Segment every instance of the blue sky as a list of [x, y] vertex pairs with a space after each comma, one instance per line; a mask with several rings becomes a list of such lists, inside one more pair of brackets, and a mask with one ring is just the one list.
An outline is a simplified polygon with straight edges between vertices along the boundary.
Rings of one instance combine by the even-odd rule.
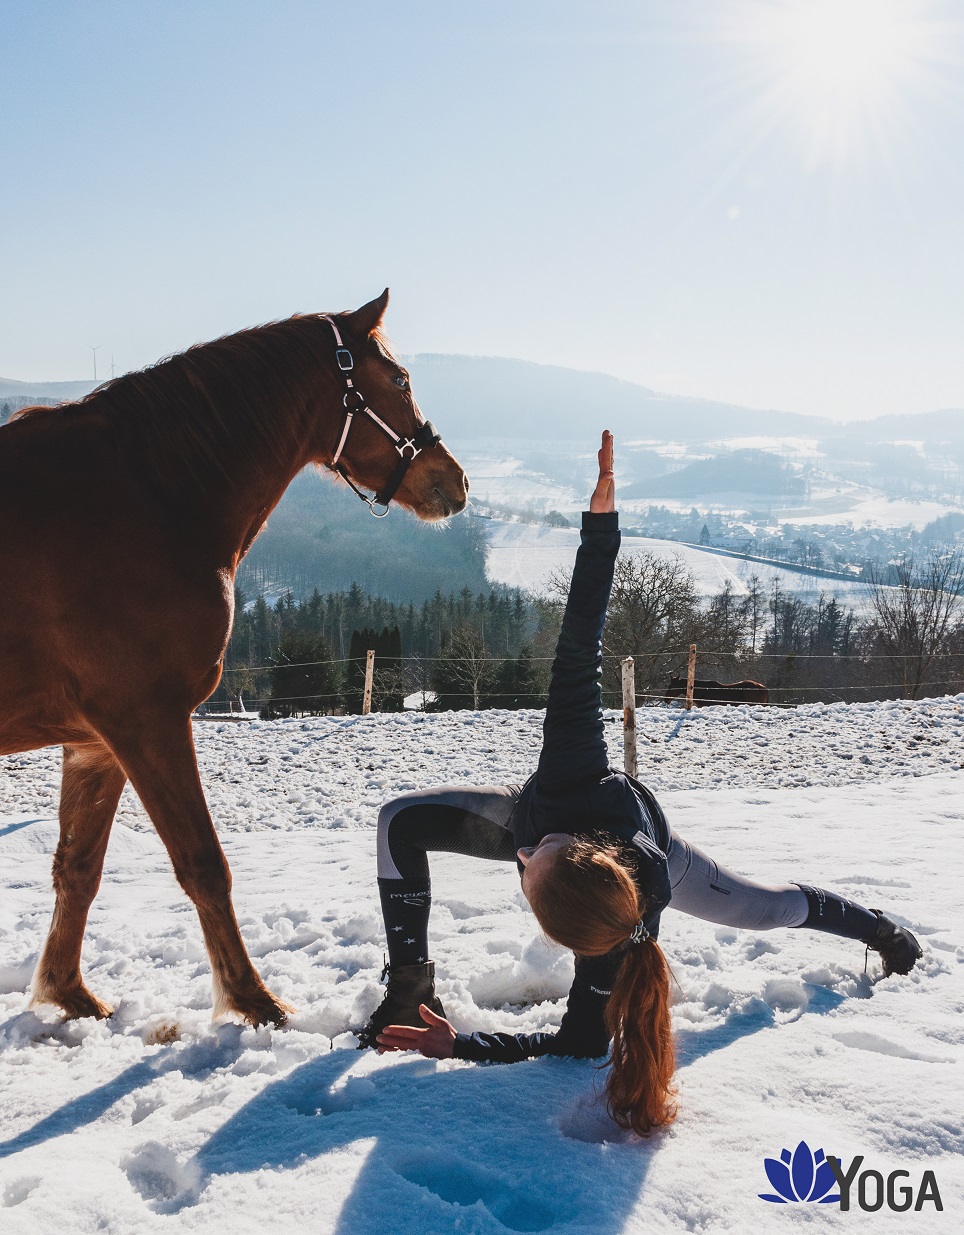
[[193, 342], [294, 312], [353, 307], [391, 286], [390, 332], [401, 350], [506, 355], [612, 373], [663, 390], [845, 418], [964, 405], [964, 241], [964, 13], [954, 0], [835, 0], [837, 17], [815, 27], [804, 9], [827, 0], [639, 0], [635, 3], [465, 2], [129, 2], [0, 0], [3, 71], [0, 110], [0, 375], [29, 380], [87, 377], [96, 343], [99, 375], [141, 366]]

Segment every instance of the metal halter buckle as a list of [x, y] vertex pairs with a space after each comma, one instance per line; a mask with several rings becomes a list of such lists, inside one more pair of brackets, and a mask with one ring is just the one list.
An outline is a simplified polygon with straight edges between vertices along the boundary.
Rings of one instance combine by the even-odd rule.
[[396, 449], [398, 453], [402, 458], [406, 457], [404, 453], [405, 449], [410, 448], [412, 453], [408, 458], [410, 462], [421, 453], [421, 448], [417, 447], [413, 439], [407, 438], [399, 444], [396, 443]]
[[346, 372], [351, 371], [354, 367], [352, 354], [348, 349], [340, 347], [335, 350], [336, 361], [341, 371]]

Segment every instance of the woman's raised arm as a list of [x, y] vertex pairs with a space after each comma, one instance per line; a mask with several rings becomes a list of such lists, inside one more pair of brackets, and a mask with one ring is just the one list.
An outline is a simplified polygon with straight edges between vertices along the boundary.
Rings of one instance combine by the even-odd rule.
[[583, 513], [582, 531], [551, 675], [544, 726], [544, 739], [538, 767], [539, 790], [545, 793], [565, 792], [577, 784], [600, 780], [610, 771], [601, 710], [602, 633], [612, 585], [614, 565], [620, 542], [617, 517], [614, 506], [613, 436], [606, 430], [598, 454], [599, 474], [588, 512]]

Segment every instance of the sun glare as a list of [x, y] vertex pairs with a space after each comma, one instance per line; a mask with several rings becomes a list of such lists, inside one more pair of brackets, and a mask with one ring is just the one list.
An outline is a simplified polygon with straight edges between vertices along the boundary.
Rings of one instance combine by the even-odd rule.
[[784, 19], [787, 47], [796, 61], [796, 71], [811, 89], [860, 94], [873, 89], [900, 66], [905, 45], [903, 23], [897, 10], [877, 0], [810, 0], [805, 4], [785, 10]]
[[858, 154], [871, 136], [884, 146], [901, 120], [901, 109], [912, 89], [922, 84], [933, 49], [933, 29], [925, 15], [925, 5], [916, 0], [780, 0], [776, 3], [753, 5], [746, 34], [762, 53], [773, 106], [795, 118], [808, 134], [811, 162], [848, 158]]

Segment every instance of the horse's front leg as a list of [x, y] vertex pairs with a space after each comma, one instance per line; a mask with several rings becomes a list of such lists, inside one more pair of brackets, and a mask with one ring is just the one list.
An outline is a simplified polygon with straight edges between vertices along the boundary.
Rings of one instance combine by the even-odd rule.
[[232, 1010], [256, 1025], [266, 1023], [283, 1024], [292, 1009], [267, 989], [251, 963], [240, 934], [231, 899], [231, 874], [207, 807], [199, 777], [189, 718], [158, 715], [137, 718], [121, 733], [107, 735], [122, 764], [169, 853], [179, 883], [196, 906], [212, 968], [215, 1017]]
[[51, 928], [33, 980], [32, 1003], [52, 1003], [61, 1006], [70, 1017], [108, 1017], [112, 1009], [90, 993], [81, 976], [80, 961], [83, 936], [90, 905], [98, 889], [111, 826], [126, 777], [113, 755], [102, 743], [95, 741], [86, 744], [64, 746], [60, 811], [60, 838], [53, 865], [53, 882], [56, 898]]

